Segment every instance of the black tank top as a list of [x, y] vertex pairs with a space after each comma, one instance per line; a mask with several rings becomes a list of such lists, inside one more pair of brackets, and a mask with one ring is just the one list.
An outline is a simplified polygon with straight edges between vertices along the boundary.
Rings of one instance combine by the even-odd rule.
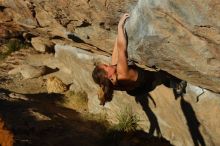
[[[137, 80], [133, 83], [135, 84], [134, 88], [130, 87], [132, 88], [126, 90], [127, 93], [134, 96], [135, 95], [137, 95], [143, 92], [144, 90], [144, 92], [148, 92], [152, 90], [153, 89], [153, 85], [152, 85], [155, 79], [155, 72], [146, 70], [135, 65], [129, 65], [128, 67], [131, 69], [133, 69], [137, 71], [138, 75]], [[123, 83], [122, 85], [118, 79], [118, 75], [116, 73], [116, 83], [117, 81], [116, 89], [123, 90], [123, 89], [125, 86]]]

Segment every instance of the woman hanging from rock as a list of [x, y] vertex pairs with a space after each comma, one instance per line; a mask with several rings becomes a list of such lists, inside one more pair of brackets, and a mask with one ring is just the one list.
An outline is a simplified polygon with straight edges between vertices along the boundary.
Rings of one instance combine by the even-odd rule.
[[[113, 91], [116, 90], [126, 91], [129, 94], [135, 96], [144, 92], [148, 92], [153, 90], [156, 86], [156, 85], [164, 83], [164, 84], [169, 86], [171, 82], [169, 81], [175, 81], [175, 83], [179, 83], [182, 81], [163, 71], [157, 71], [159, 72], [145, 70], [135, 65], [136, 64], [129, 65], [128, 61], [127, 52], [127, 41], [126, 32], [124, 28], [125, 23], [127, 18], [129, 18], [129, 14], [125, 13], [121, 18], [118, 24], [118, 32], [113, 49], [111, 65], [102, 64], [98, 64], [94, 69], [92, 75], [93, 79], [100, 87], [101, 95], [99, 94], [100, 105], [104, 105], [106, 101], [111, 101], [113, 95]], [[182, 88], [181, 91], [175, 90], [178, 92], [182, 92]]]

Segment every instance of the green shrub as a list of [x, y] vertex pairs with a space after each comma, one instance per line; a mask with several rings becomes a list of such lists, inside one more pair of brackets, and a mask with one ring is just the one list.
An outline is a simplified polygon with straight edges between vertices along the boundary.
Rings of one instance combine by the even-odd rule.
[[0, 60], [3, 60], [7, 55], [4, 53], [0, 53]]
[[108, 146], [116, 145], [120, 145], [120, 142], [127, 138], [129, 139], [130, 136], [139, 130], [138, 122], [140, 122], [139, 118], [133, 113], [131, 107], [127, 107], [123, 109], [118, 113], [120, 114], [117, 114], [118, 124], [112, 126], [108, 129], [107, 130], [103, 135], [103, 137], [101, 141], [101, 144]]
[[127, 132], [132, 132], [137, 130], [138, 126], [138, 122], [140, 121], [138, 117], [133, 113], [131, 108], [127, 107], [121, 111], [117, 116], [118, 121], [119, 121], [117, 125], [114, 126], [114, 129], [118, 131]]
[[6, 44], [7, 49], [8, 47], [8, 52], [9, 54], [15, 51], [17, 51], [22, 48], [27, 48], [27, 44], [26, 44], [20, 40], [16, 39], [13, 39], [9, 40]]
[[20, 50], [22, 48], [27, 48], [28, 46], [29, 45], [20, 40], [16, 39], [11, 39], [7, 41], [6, 44], [3, 45], [5, 46], [7, 50], [4, 52], [0, 52], [0, 60], [4, 59], [5, 58], [13, 52]]

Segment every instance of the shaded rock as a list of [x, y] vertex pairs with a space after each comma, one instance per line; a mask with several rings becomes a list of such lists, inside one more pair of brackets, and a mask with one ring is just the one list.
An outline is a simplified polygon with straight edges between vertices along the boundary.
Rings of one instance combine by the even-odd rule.
[[63, 93], [63, 92], [67, 91], [67, 85], [66, 85], [58, 78], [54, 76], [52, 76], [48, 78], [46, 82], [47, 88], [48, 93]]
[[54, 43], [52, 42], [47, 38], [37, 37], [35, 37], [31, 39], [31, 43], [33, 47], [34, 47], [36, 51], [43, 52], [43, 53], [46, 52], [54, 52], [54, 48], [52, 47], [54, 47]]
[[21, 100], [28, 101], [29, 99], [24, 95], [15, 93], [11, 93], [8, 95], [11, 99], [11, 101], [16, 101]]
[[51, 118], [45, 115], [43, 115], [43, 114], [38, 112], [33, 109], [29, 108], [31, 109], [28, 109], [28, 111], [29, 115], [33, 116], [37, 121], [47, 121], [51, 120]]
[[18, 101], [22, 101], [20, 100], [27, 101], [29, 100], [25, 95], [17, 93], [12, 93], [14, 92], [8, 94], [4, 93], [0, 93], [0, 97], [2, 100], [13, 101], [11, 102]]
[[6, 43], [8, 39], [13, 38], [20, 37], [22, 33], [20, 32], [21, 30], [22, 32], [23, 28], [16, 24], [11, 25], [7, 25], [5, 26], [4, 24], [0, 24], [1, 28], [0, 26], [0, 38], [1, 36], [0, 44], [2, 44]]

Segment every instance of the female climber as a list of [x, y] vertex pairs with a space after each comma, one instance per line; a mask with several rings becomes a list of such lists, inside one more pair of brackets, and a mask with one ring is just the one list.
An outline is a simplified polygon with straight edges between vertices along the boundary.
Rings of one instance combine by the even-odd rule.
[[161, 71], [157, 72], [145, 70], [139, 67], [134, 64], [130, 65], [128, 65], [127, 51], [127, 46], [126, 31], [124, 28], [125, 23], [127, 18], [129, 18], [129, 14], [125, 13], [121, 18], [118, 24], [118, 33], [115, 42], [112, 55], [111, 65], [102, 64], [98, 64], [94, 69], [92, 75], [94, 82], [98, 84], [103, 94], [99, 96], [100, 104], [104, 105], [106, 101], [111, 101], [113, 94], [113, 90], [118, 90], [125, 91], [129, 94], [135, 96], [144, 92], [148, 92], [154, 89], [156, 84], [155, 82], [159, 76], [168, 78], [165, 72]]

